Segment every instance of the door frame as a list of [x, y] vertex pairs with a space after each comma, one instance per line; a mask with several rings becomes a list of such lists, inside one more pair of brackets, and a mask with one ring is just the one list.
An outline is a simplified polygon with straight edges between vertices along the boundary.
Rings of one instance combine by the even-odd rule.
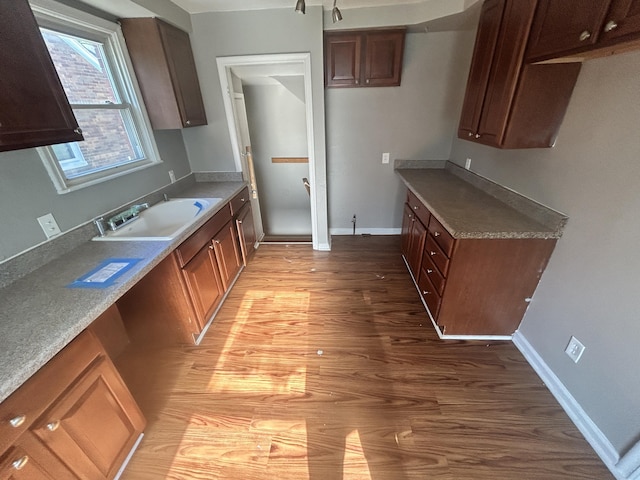
[[304, 75], [304, 84], [308, 156], [309, 160], [309, 181], [311, 185], [310, 199], [313, 249], [318, 250], [330, 250], [330, 242], [320, 242], [320, 238], [330, 238], [328, 234], [328, 225], [320, 224], [319, 217], [327, 219], [328, 211], [326, 200], [326, 192], [318, 196], [319, 185], [326, 190], [326, 178], [317, 178], [318, 172], [321, 177], [326, 170], [326, 158], [317, 159], [315, 153], [314, 120], [311, 66], [311, 56], [310, 52], [300, 53], [274, 54], [221, 57], [216, 58], [227, 123], [231, 140], [232, 151], [237, 171], [241, 171], [245, 174], [239, 148], [239, 141], [235, 125], [236, 119], [231, 94], [233, 90], [231, 78], [231, 71], [233, 67], [242, 66], [269, 65], [297, 63], [302, 64]]

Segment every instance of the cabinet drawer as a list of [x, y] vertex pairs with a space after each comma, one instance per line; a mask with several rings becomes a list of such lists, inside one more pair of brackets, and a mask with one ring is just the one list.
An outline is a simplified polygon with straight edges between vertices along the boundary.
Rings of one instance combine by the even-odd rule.
[[102, 353], [102, 346], [91, 333], [86, 330], [62, 350], [11, 395], [0, 404], [0, 454], [24, 432], [30, 427], [33, 423], [66, 388]]
[[441, 298], [437, 292], [424, 269], [421, 269], [418, 285], [420, 293], [425, 301], [430, 312], [434, 319], [437, 319], [441, 302]]
[[432, 215], [429, 222], [428, 229], [431, 234], [436, 242], [447, 256], [451, 257], [455, 240], [434, 216]]
[[424, 205], [409, 189], [407, 195], [407, 203], [418, 219], [426, 226], [429, 224], [430, 213], [428, 209]]
[[438, 245], [431, 234], [428, 233], [425, 246], [425, 256], [429, 256], [434, 265], [435, 264], [444, 277], [446, 277], [449, 263], [449, 259]]
[[445, 279], [438, 269], [433, 263], [429, 254], [425, 251], [422, 262], [422, 270], [421, 274], [426, 274], [429, 278], [431, 282], [441, 296], [442, 296], [444, 288], [445, 283]]
[[179, 246], [175, 250], [180, 267], [184, 267], [201, 249], [204, 246], [211, 241], [214, 236], [219, 232], [232, 217], [230, 208], [227, 204], [218, 212], [205, 224]]
[[246, 187], [239, 193], [230, 201], [231, 213], [233, 216], [237, 215], [243, 206], [247, 204], [250, 200], [249, 192], [248, 187]]

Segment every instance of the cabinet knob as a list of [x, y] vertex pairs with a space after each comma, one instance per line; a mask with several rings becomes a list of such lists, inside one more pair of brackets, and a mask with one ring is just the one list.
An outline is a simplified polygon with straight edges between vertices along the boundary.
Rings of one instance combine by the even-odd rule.
[[366, 83], [369, 84], [370, 83], [370, 79], [366, 79]]
[[481, 135], [479, 134], [475, 134], [475, 137], [476, 139], [481, 137]]
[[584, 41], [588, 40], [591, 36], [591, 34], [589, 31], [585, 30], [580, 34], [579, 39], [580, 41]]
[[241, 220], [237, 220], [238, 225], [242, 225], [243, 221]]
[[221, 243], [220, 240], [214, 240], [214, 243], [219, 245]]
[[434, 251], [433, 251], [429, 251], [429, 254], [430, 256], [434, 256], [438, 253]]
[[187, 125], [191, 125], [191, 121], [190, 120], [186, 120], [185, 123]]
[[439, 231], [438, 233], [437, 231], [433, 233], [434, 237], [439, 237], [441, 235]]
[[413, 214], [409, 213], [411, 214], [408, 214], [408, 218], [413, 218]]
[[52, 432], [57, 430], [58, 429], [60, 425], [60, 421], [58, 420], [54, 420], [56, 421], [49, 422], [46, 426], [47, 430], [51, 431]]
[[417, 205], [413, 206], [413, 208], [414, 210], [418, 210], [420, 208], [418, 207], [420, 206]]
[[429, 274], [433, 273], [433, 270], [431, 269], [427, 269], [427, 274]]
[[213, 251], [214, 247], [213, 245], [209, 245], [208, 247], [211, 251], [212, 249]]
[[20, 426], [24, 423], [26, 419], [26, 415], [19, 415], [9, 420], [10, 425], [15, 428], [19, 427]]
[[243, 198], [241, 198], [241, 202], [244, 202], [242, 203], [246, 202], [246, 200], [243, 196]]
[[355, 82], [356, 85], [359, 84], [359, 79], [356, 79]]
[[468, 135], [470, 137], [472, 137], [474, 134], [471, 132], [469, 132]]
[[618, 27], [618, 24], [613, 20], [609, 20], [611, 21], [607, 22], [604, 28], [604, 32], [610, 32], [614, 30]]
[[28, 463], [29, 459], [28, 455], [24, 455], [24, 456], [12, 462], [12, 467], [16, 470], [21, 470]]
[[429, 295], [431, 292], [424, 290], [422, 292], [423, 295]]
[[78, 127], [73, 130], [75, 134], [81, 135], [82, 133], [82, 129]]

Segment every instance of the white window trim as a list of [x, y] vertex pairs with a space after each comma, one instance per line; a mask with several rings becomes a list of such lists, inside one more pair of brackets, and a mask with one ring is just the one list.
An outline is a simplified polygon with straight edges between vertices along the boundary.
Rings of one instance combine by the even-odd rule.
[[138, 127], [139, 140], [146, 154], [146, 158], [134, 163], [112, 168], [104, 172], [99, 172], [70, 180], [67, 180], [51, 148], [38, 146], [37, 150], [59, 194], [71, 192], [154, 166], [162, 163], [157, 147], [150, 122], [126, 47], [125, 40], [119, 25], [109, 21], [50, 0], [30, 0], [30, 4], [39, 25], [45, 28], [61, 29], [69, 33], [105, 43], [105, 53], [114, 66], [127, 74], [114, 79], [123, 94], [122, 100], [131, 104], [131, 114], [135, 123]]

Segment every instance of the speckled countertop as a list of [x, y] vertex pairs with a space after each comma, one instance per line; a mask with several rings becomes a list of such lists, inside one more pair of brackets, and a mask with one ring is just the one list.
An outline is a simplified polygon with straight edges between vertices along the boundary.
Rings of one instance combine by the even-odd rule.
[[[184, 240], [200, 227], [244, 186], [244, 182], [212, 182], [195, 184], [173, 196], [180, 197], [223, 198], [220, 203], [173, 241], [111, 242], [86, 241], [72, 251], [56, 259], [0, 290], [0, 386], [0, 401], [5, 399], [91, 323]], [[130, 270], [117, 279], [114, 285], [105, 289], [89, 289], [65, 288], [68, 284], [97, 266], [103, 261], [113, 257], [142, 259]]]
[[448, 163], [445, 168], [409, 168], [397, 169], [396, 172], [408, 188], [417, 196], [454, 238], [559, 238], [567, 220], [566, 216], [452, 164]]

